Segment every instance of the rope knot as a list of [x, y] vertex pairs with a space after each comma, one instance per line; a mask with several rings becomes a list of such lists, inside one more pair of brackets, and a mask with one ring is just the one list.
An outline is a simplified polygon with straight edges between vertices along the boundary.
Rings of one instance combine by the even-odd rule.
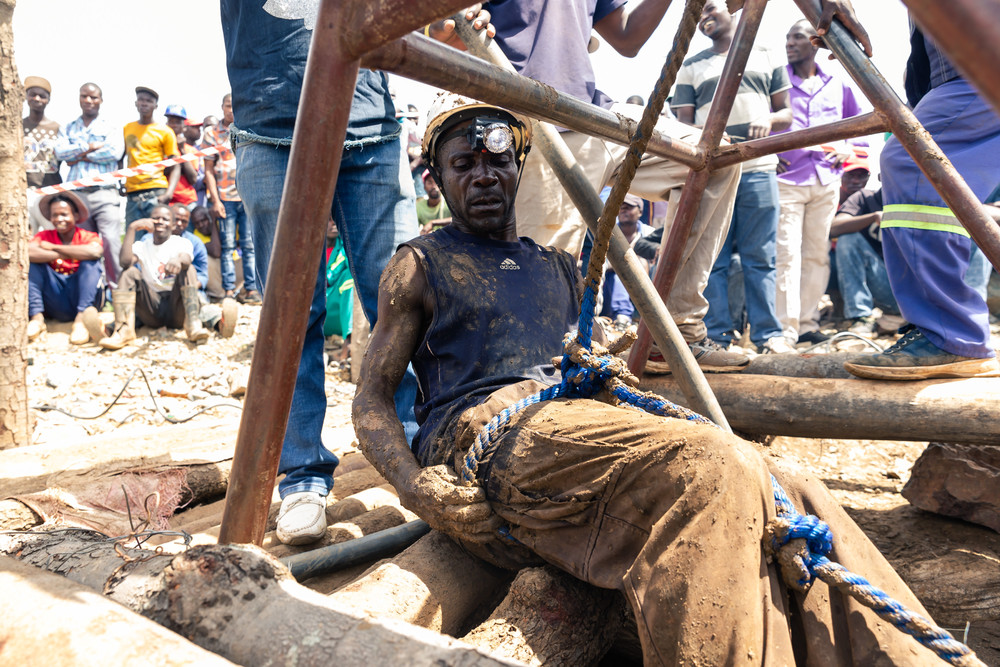
[[614, 345], [609, 349], [592, 341], [590, 350], [582, 344], [576, 334], [570, 332], [565, 336], [563, 344], [564, 353], [561, 359], [553, 359], [553, 363], [559, 363], [563, 376], [563, 382], [567, 388], [567, 395], [574, 397], [591, 397], [603, 389], [610, 390], [620, 382], [631, 387], [638, 387], [639, 381], [629, 370], [625, 361], [615, 354], [631, 345], [633, 337], [625, 337], [624, 343]]
[[765, 528], [764, 548], [767, 554], [778, 561], [784, 582], [791, 588], [804, 592], [808, 590], [816, 576], [815, 568], [826, 561], [826, 555], [832, 550], [832, 534], [828, 525], [814, 516], [795, 513], [784, 513], [770, 521]]

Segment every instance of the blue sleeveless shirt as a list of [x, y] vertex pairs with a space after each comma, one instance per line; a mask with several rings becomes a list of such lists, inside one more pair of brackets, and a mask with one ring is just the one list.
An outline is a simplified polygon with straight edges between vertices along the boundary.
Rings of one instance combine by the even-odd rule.
[[455, 449], [447, 427], [463, 411], [484, 401], [493, 391], [526, 378], [558, 383], [558, 372], [550, 366], [552, 358], [561, 354], [563, 335], [577, 324], [578, 310], [576, 262], [563, 250], [541, 247], [526, 237], [514, 242], [497, 241], [467, 234], [449, 226], [402, 244], [414, 250], [426, 277], [433, 305], [433, 317], [411, 361], [418, 381], [415, 415], [420, 426], [412, 447], [422, 466], [450, 463]]

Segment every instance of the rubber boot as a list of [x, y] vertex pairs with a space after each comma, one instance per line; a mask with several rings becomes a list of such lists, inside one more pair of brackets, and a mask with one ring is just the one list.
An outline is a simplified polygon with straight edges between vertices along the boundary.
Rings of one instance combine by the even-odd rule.
[[201, 304], [197, 285], [186, 285], [181, 287], [181, 295], [185, 313], [184, 328], [189, 340], [196, 343], [204, 341], [210, 336], [210, 332], [203, 326], [200, 316], [200, 312]]
[[222, 302], [221, 313], [221, 318], [218, 323], [218, 330], [221, 337], [226, 338], [231, 337], [234, 333], [238, 319], [239, 309], [238, 302], [234, 299], [226, 297]]
[[135, 314], [136, 292], [127, 290], [113, 290], [112, 299], [115, 317], [114, 329], [111, 336], [102, 338], [98, 342], [101, 348], [111, 350], [119, 350], [136, 338], [135, 329]]
[[97, 342], [107, 335], [105, 327], [96, 308], [91, 306], [83, 310], [82, 321], [84, 326], [88, 334], [90, 342]]

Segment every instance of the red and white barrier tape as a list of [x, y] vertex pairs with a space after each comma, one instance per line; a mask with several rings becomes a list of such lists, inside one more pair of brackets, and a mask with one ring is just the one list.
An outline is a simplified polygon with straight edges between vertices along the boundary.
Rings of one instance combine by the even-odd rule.
[[[196, 160], [203, 157], [210, 157], [216, 155], [220, 152], [220, 146], [212, 146], [185, 155], [156, 162], [139, 165], [133, 168], [126, 168], [82, 179], [34, 189], [35, 193], [41, 195], [54, 194], [91, 186], [113, 184], [122, 179], [134, 176], [147, 174], [159, 171], [166, 167]], [[231, 166], [231, 161], [227, 160], [221, 163], [225, 166]]]

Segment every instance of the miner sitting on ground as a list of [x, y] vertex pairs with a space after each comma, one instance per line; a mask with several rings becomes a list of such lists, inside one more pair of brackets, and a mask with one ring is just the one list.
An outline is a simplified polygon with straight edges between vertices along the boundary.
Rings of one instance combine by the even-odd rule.
[[[646, 665], [935, 664], [938, 658], [865, 608], [816, 581], [807, 594], [789, 592], [762, 549], [762, 531], [775, 512], [769, 471], [779, 478], [798, 508], [823, 517], [832, 527], [835, 545], [830, 557], [881, 587], [912, 610], [925, 614], [919, 602], [820, 482], [781, 472], [750, 443], [708, 424], [659, 417], [589, 399], [560, 399], [536, 404], [519, 414], [484, 456], [475, 486], [462, 486], [455, 473], [481, 426], [503, 409], [558, 379], [549, 363], [578, 314], [578, 272], [570, 254], [517, 237], [514, 200], [531, 127], [505, 111], [453, 95], [432, 107], [423, 146], [425, 161], [436, 174], [454, 218], [451, 226], [404, 243], [383, 273], [379, 296], [379, 318], [364, 360], [352, 417], [362, 450], [379, 472], [395, 486], [404, 505], [475, 553], [509, 569], [544, 560], [595, 586], [623, 591], [635, 612]], [[410, 450], [395, 412], [393, 394], [411, 361], [421, 386], [416, 411], [420, 429]], [[515, 541], [500, 538], [499, 527], [506, 525]]]
[[[156, 327], [184, 328], [189, 339], [194, 342], [204, 341], [210, 334], [200, 321], [199, 280], [192, 264], [193, 250], [189, 240], [173, 234], [174, 223], [171, 209], [165, 205], [155, 205], [149, 217], [133, 221], [128, 226], [120, 255], [120, 262], [123, 270], [117, 288], [112, 294], [115, 317], [114, 334], [100, 340], [99, 344], [106, 349], [118, 350], [135, 338], [135, 325], [137, 320], [145, 326]], [[134, 240], [138, 230], [150, 232], [140, 241]]]
[[46, 330], [45, 315], [57, 321], [73, 321], [70, 337], [71, 344], [85, 344], [91, 339], [90, 328], [99, 333], [100, 321], [95, 305], [100, 287], [100, 260], [103, 254], [103, 246], [99, 234], [77, 227], [88, 218], [88, 208], [78, 196], [70, 192], [44, 196], [39, 202], [39, 209], [44, 218], [52, 223], [54, 229], [39, 231], [29, 243], [29, 309], [28, 340], [33, 340]]

